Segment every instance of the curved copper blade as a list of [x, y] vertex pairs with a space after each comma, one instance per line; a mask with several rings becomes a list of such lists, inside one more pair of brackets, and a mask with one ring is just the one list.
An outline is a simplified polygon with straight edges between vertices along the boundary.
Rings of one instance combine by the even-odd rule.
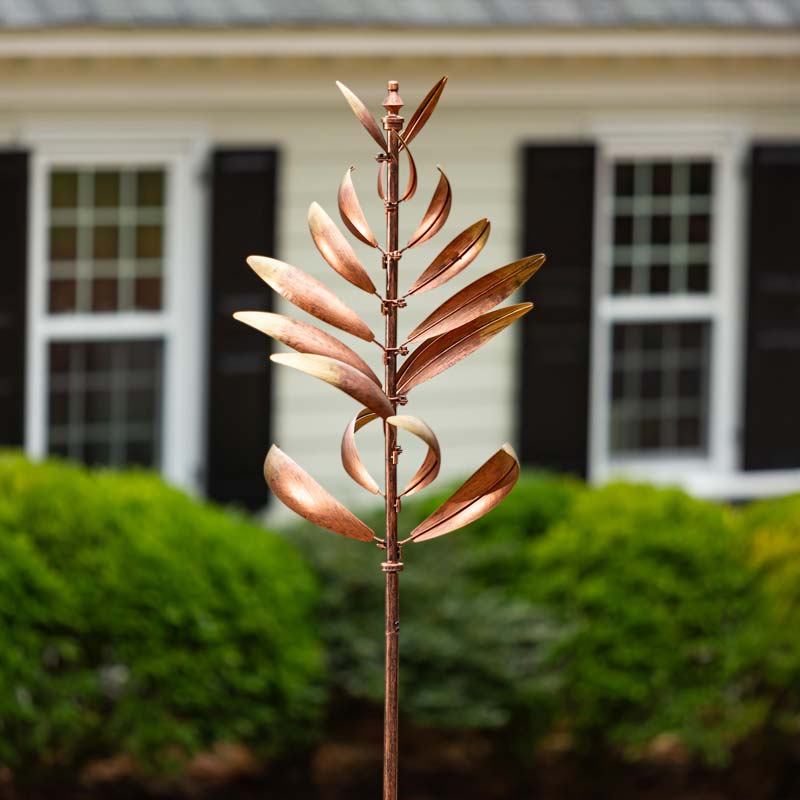
[[408, 496], [422, 490], [435, 480], [439, 472], [441, 464], [441, 450], [438, 440], [431, 428], [423, 421], [413, 416], [407, 415], [397, 415], [386, 418], [386, 422], [413, 434], [423, 441], [429, 447], [423, 463], [400, 494], [400, 496]]
[[[408, 148], [402, 135], [395, 131], [389, 132], [398, 138], [407, 157], [409, 172], [406, 189], [399, 202], [403, 202], [412, 198], [416, 191], [418, 182], [417, 168], [411, 152]], [[380, 165], [377, 175], [377, 192], [380, 199], [386, 201], [386, 195], [383, 184], [384, 176], [386, 169], [386, 163], [384, 160]]]
[[[411, 433], [421, 439], [428, 447], [424, 461], [399, 496], [410, 495], [420, 491], [431, 483], [439, 473], [441, 461], [441, 451], [437, 438], [428, 425], [418, 418], [406, 414], [386, 417], [386, 422]], [[355, 433], [363, 427], [377, 418], [376, 414], [368, 409], [363, 409], [348, 423], [343, 436], [341, 446], [341, 456], [343, 465], [347, 473], [362, 487], [375, 494], [383, 494], [378, 484], [366, 469], [359, 455], [355, 440]]]
[[376, 293], [376, 288], [350, 244], [321, 206], [314, 201], [309, 207], [308, 216], [308, 223], [312, 238], [319, 251], [328, 264], [345, 279], [354, 285], [371, 294]]
[[532, 309], [532, 303], [522, 303], [501, 308], [482, 315], [468, 323], [445, 334], [427, 340], [414, 350], [397, 374], [397, 391], [406, 394], [413, 388], [421, 383], [434, 377], [469, 355], [526, 313]]
[[287, 263], [263, 256], [252, 255], [247, 258], [248, 265], [275, 291], [290, 302], [319, 319], [367, 341], [374, 341], [374, 334], [356, 312], [341, 300], [323, 284], [302, 270]]
[[349, 104], [356, 116], [364, 127], [385, 153], [388, 149], [386, 139], [382, 130], [377, 121], [364, 104], [349, 88], [339, 81], [335, 82]]
[[410, 333], [407, 341], [423, 340], [446, 333], [467, 323], [481, 314], [493, 308], [508, 297], [536, 273], [545, 260], [543, 253], [517, 261], [493, 271], [473, 282], [447, 300], [434, 311]]
[[421, 293], [440, 286], [463, 271], [480, 253], [489, 237], [491, 225], [487, 219], [483, 219], [476, 222], [453, 239], [438, 255], [407, 292], [405, 297], [415, 293]]
[[354, 515], [319, 484], [304, 470], [274, 444], [268, 452], [264, 465], [264, 473], [266, 481], [274, 495], [289, 508], [302, 517], [321, 527], [348, 537], [363, 541], [372, 541], [375, 537], [375, 532]]
[[298, 352], [312, 354], [329, 356], [349, 364], [364, 374], [380, 388], [381, 382], [369, 366], [357, 353], [333, 336], [310, 324], [295, 320], [285, 316], [269, 312], [249, 311], [240, 311], [233, 314], [235, 319], [285, 344]]
[[338, 196], [338, 204], [342, 220], [350, 232], [364, 243], [379, 249], [378, 243], [368, 224], [356, 194], [351, 175], [354, 168], [351, 166], [347, 171], [340, 185]]
[[379, 485], [370, 474], [364, 465], [359, 455], [355, 441], [355, 433], [370, 422], [376, 419], [378, 415], [368, 409], [362, 409], [348, 424], [344, 432], [341, 444], [341, 458], [344, 469], [353, 480], [371, 493], [383, 495]]
[[328, 356], [294, 353], [280, 353], [269, 356], [273, 362], [291, 367], [324, 381], [346, 393], [383, 418], [394, 414], [392, 406], [384, 392], [362, 373], [348, 364]]
[[466, 481], [459, 489], [432, 514], [414, 529], [406, 541], [423, 541], [435, 538], [463, 527], [481, 517], [497, 506], [509, 493], [518, 479], [520, 470], [518, 459], [510, 444], [505, 444]]
[[418, 228], [411, 237], [405, 248], [409, 249], [426, 241], [437, 233], [445, 223], [449, 215], [452, 202], [452, 192], [450, 184], [444, 172], [439, 167], [440, 179], [431, 201]]
[[404, 136], [406, 143], [410, 143], [411, 141], [420, 131], [432, 114], [439, 100], [449, 76], [445, 75], [435, 84], [425, 97], [413, 114], [406, 127]]

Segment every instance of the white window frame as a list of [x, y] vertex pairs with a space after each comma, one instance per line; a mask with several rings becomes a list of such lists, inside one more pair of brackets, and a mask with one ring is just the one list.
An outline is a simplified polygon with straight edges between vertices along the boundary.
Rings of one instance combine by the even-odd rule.
[[[600, 132], [596, 165], [596, 204], [595, 221], [589, 462], [589, 478], [596, 483], [621, 478], [682, 486], [698, 496], [743, 499], [800, 490], [800, 470], [742, 471], [740, 442], [743, 422], [746, 305], [744, 294], [746, 185], [744, 178], [748, 141], [742, 130], [678, 127], [667, 130], [630, 126], [626, 129]], [[609, 293], [611, 276], [613, 164], [624, 159], [678, 160], [683, 159], [710, 160], [713, 166], [712, 226], [709, 294], [619, 296]], [[617, 456], [611, 454], [609, 436], [610, 427], [611, 335], [614, 322], [674, 322], [708, 320], [710, 324], [707, 451], [703, 456], [651, 454]]]
[[[204, 149], [202, 137], [168, 133], [150, 133], [132, 138], [130, 132], [108, 133], [107, 119], [100, 138], [96, 130], [37, 131], [27, 137], [32, 154], [29, 202], [29, 238], [25, 450], [33, 459], [47, 456], [47, 425], [48, 347], [52, 341], [113, 341], [158, 338], [163, 341], [160, 471], [167, 480], [191, 491], [200, 490], [204, 440], [202, 429], [204, 420], [205, 288], [204, 242], [199, 234], [205, 206], [200, 178]], [[144, 311], [49, 314], [47, 305], [48, 267], [47, 243], [49, 175], [56, 168], [89, 168], [94, 166], [112, 168], [163, 167], [166, 176], [163, 293], [163, 308], [159, 311]]]

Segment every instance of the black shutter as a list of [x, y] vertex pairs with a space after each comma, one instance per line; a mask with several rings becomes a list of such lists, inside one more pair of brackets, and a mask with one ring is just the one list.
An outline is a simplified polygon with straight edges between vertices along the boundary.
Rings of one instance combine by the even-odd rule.
[[798, 241], [800, 237], [800, 144], [753, 146], [750, 173], [750, 232], [748, 278], [747, 360], [745, 378], [744, 469], [749, 470], [800, 468], [800, 262], [798, 258]]
[[216, 501], [241, 505], [249, 509], [262, 508], [268, 497], [262, 470], [263, 461], [270, 444], [270, 400], [269, 339], [232, 319], [235, 310], [267, 310], [271, 304], [271, 292], [246, 264], [246, 257], [252, 254], [275, 255], [276, 153], [273, 149], [223, 150], [215, 151], [213, 158], [211, 220], [210, 341], [207, 474], [206, 489], [208, 496]]
[[547, 253], [547, 263], [525, 287], [526, 298], [535, 301], [534, 311], [523, 319], [518, 411], [520, 455], [524, 464], [583, 475], [587, 470], [592, 281], [595, 163], [595, 147], [585, 145], [531, 145], [524, 149], [523, 238], [523, 254], [542, 252]]
[[25, 371], [27, 254], [28, 160], [27, 153], [19, 151], [0, 152], [0, 257], [2, 261], [2, 282], [0, 286], [0, 446], [22, 446], [24, 438], [24, 393]]

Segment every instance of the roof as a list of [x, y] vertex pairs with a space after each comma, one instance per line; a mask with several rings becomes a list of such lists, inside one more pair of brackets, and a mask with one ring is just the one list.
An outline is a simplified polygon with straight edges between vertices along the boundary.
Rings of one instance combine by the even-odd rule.
[[355, 26], [388, 25], [419, 28], [454, 27], [466, 28], [527, 26], [531, 27], [606, 28], [630, 27], [741, 28], [771, 29], [800, 26], [800, 0], [0, 0], [0, 28], [13, 29], [88, 27], [109, 28], [151, 27], [156, 28], [192, 27], [197, 28], [272, 26]]

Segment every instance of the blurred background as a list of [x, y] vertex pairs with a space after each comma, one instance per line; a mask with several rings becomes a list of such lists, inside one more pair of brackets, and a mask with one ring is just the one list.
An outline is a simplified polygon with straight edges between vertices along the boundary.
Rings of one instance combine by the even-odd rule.
[[[401, 287], [408, 287], [447, 242], [476, 221], [489, 217], [492, 234], [479, 260], [446, 287], [422, 295], [400, 315], [404, 333], [453, 292], [487, 271], [531, 253], [546, 252], [548, 262], [520, 294], [536, 307], [521, 323], [415, 394], [409, 409], [436, 430], [445, 456], [437, 490], [405, 508], [401, 524], [409, 530], [506, 440], [514, 444], [526, 473], [504, 507], [454, 538], [408, 549], [403, 580], [401, 790], [405, 798], [800, 798], [800, 422], [800, 270], [795, 243], [800, 220], [800, 4], [797, 0], [294, 0], [7, 0], [0, 7], [0, 227], [4, 276], [0, 303], [0, 648], [0, 791], [11, 797], [274, 796], [333, 800], [379, 794], [383, 633], [380, 553], [300, 526], [268, 495], [260, 469], [272, 441], [379, 529], [380, 509], [342, 471], [337, 451], [353, 402], [296, 372], [269, 366], [270, 341], [230, 317], [244, 308], [297, 314], [250, 271], [244, 257], [257, 252], [295, 264], [329, 285], [376, 329], [382, 324], [375, 300], [335, 277], [312, 244], [305, 217], [313, 200], [335, 217], [337, 187], [349, 167], [373, 230], [382, 231], [382, 202], [375, 196], [374, 148], [333, 83], [344, 82], [380, 117], [388, 79], [399, 80], [406, 119], [442, 74], [450, 77], [437, 110], [413, 146], [421, 187], [401, 211], [401, 239], [417, 227], [443, 168], [453, 185], [453, 209], [441, 235], [402, 258]], [[381, 444], [377, 428], [358, 441], [366, 464], [379, 474]], [[378, 282], [380, 259], [356, 242], [359, 256]], [[419, 452], [410, 441], [400, 469], [413, 473]], [[378, 348], [347, 341], [378, 369]]]

